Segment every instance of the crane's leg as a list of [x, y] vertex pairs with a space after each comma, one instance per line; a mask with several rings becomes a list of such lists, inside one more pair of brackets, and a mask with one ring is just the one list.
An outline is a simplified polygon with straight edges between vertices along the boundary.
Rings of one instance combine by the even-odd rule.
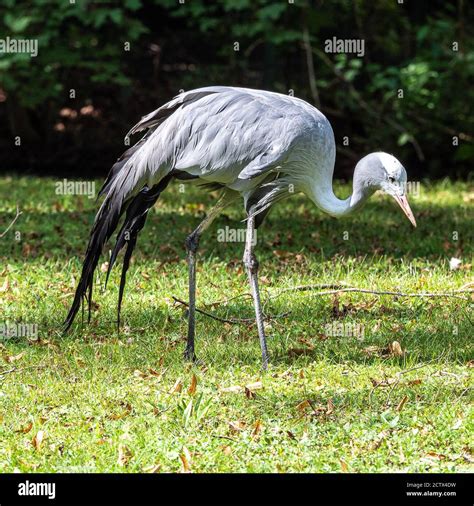
[[264, 326], [263, 316], [260, 299], [258, 284], [258, 262], [253, 250], [255, 243], [255, 217], [249, 217], [247, 223], [247, 227], [246, 242], [243, 261], [247, 271], [251, 287], [252, 294], [254, 301], [256, 320], [258, 331], [262, 355], [262, 366], [265, 371], [267, 368], [269, 359], [266, 341]]
[[217, 216], [221, 213], [223, 209], [236, 199], [238, 195], [236, 192], [225, 190], [213, 208], [209, 212], [205, 218], [191, 234], [186, 238], [185, 245], [187, 252], [189, 274], [189, 297], [188, 320], [188, 326], [187, 343], [184, 356], [187, 360], [195, 360], [194, 342], [195, 338], [196, 279], [196, 256], [201, 235], [211, 224]]

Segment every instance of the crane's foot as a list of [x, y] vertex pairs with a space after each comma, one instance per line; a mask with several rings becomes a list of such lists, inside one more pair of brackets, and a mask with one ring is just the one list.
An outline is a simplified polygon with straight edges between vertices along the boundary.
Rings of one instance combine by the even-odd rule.
[[194, 351], [194, 347], [188, 346], [186, 346], [185, 350], [183, 355], [185, 360], [192, 362], [196, 362], [197, 360], [197, 358]]

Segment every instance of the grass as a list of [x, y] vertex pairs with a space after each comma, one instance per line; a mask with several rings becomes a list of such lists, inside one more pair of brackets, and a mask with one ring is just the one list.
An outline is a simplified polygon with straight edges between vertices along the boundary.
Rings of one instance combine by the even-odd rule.
[[[128, 277], [121, 334], [114, 327], [119, 269], [115, 269], [106, 292], [97, 285], [91, 325], [80, 325], [80, 317], [71, 334], [62, 337], [60, 327], [71, 302], [96, 204], [85, 196], [58, 196], [52, 179], [5, 177], [0, 180], [0, 232], [6, 228], [20, 202], [23, 214], [0, 242], [0, 322], [38, 324], [38, 336], [4, 338], [0, 346], [0, 472], [113, 472], [169, 471], [216, 472], [348, 472], [428, 471], [455, 472], [473, 470], [472, 417], [473, 302], [452, 298], [398, 298], [354, 293], [326, 296], [288, 291], [272, 299], [281, 289], [301, 284], [345, 282], [355, 287], [413, 292], [441, 292], [458, 289], [472, 280], [472, 188], [460, 183], [421, 184], [421, 195], [411, 201], [419, 226], [414, 230], [389, 198], [376, 195], [360, 214], [341, 222], [325, 216], [300, 195], [278, 205], [259, 231], [257, 252], [261, 265], [261, 288], [267, 314], [279, 316], [267, 322], [272, 363], [267, 373], [262, 374], [255, 325], [230, 325], [197, 315], [197, 366], [182, 362], [187, 320], [183, 308], [173, 302], [172, 295], [186, 301], [187, 274], [183, 241], [216, 197], [191, 188], [182, 194], [177, 186], [166, 192], [155, 207], [141, 236]], [[242, 244], [216, 241], [218, 228], [243, 226], [241, 209], [237, 205], [225, 212], [202, 239], [198, 271], [198, 306], [223, 318], [253, 317], [252, 300], [240, 295], [248, 292], [246, 276], [241, 267]], [[450, 257], [461, 258], [461, 269], [449, 270]], [[346, 336], [331, 336], [329, 330], [342, 327]], [[364, 329], [363, 336], [348, 336], [353, 328]], [[345, 196], [350, 188], [339, 185], [337, 193]], [[392, 346], [397, 340], [404, 354]]]

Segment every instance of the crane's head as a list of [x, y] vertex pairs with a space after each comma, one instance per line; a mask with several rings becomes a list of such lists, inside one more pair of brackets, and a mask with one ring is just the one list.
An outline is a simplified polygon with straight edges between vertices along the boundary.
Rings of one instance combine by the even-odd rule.
[[405, 168], [402, 165], [394, 156], [383, 152], [376, 152], [368, 155], [361, 159], [357, 165], [354, 175], [354, 183], [359, 185], [367, 191], [372, 191], [380, 190], [394, 198], [414, 227], [416, 227], [416, 221], [410, 207], [406, 196], [407, 184], [407, 176]]

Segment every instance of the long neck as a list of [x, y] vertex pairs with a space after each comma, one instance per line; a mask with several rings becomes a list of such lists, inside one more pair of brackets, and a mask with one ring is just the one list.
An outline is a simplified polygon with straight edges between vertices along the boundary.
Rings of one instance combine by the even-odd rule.
[[351, 196], [345, 199], [341, 200], [333, 193], [332, 181], [324, 184], [316, 182], [312, 185], [310, 197], [319, 208], [328, 214], [335, 217], [340, 217], [348, 215], [357, 210], [363, 205], [373, 192], [366, 190], [364, 191], [359, 185], [353, 184], [353, 192]]

